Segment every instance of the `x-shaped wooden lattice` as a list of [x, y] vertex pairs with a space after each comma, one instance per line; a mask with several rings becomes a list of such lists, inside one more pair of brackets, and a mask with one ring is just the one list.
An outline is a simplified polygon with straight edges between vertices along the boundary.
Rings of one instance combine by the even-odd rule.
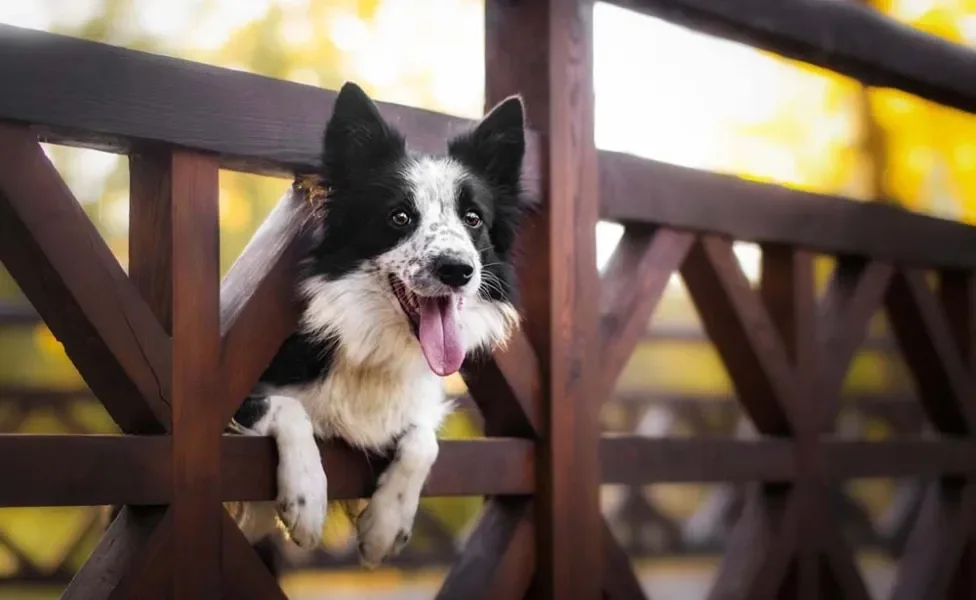
[[[296, 322], [293, 269], [302, 219], [283, 220], [259, 233], [263, 239], [247, 248], [220, 285], [218, 266], [218, 160], [187, 151], [134, 151], [130, 158], [130, 262], [127, 276], [44, 154], [30, 128], [1, 125], [0, 136], [0, 257], [125, 435], [114, 436], [0, 436], [0, 452], [21, 458], [0, 465], [0, 475], [13, 485], [0, 493], [0, 505], [27, 505], [137, 501], [114, 520], [91, 557], [66, 590], [64, 598], [135, 598], [151, 589], [166, 597], [282, 597], [282, 592], [223, 508], [222, 500], [266, 500], [274, 497], [274, 453], [271, 441], [222, 436], [222, 430]], [[532, 441], [451, 442], [428, 481], [429, 491], [450, 495], [478, 493], [529, 494], [534, 486]], [[491, 359], [472, 385], [499, 395], [496, 403], [482, 405], [491, 428], [529, 433], [535, 413], [528, 409], [522, 417], [510, 407], [528, 402], [537, 387], [530, 377], [503, 377], [506, 355], [497, 363]], [[322, 448], [331, 478], [330, 492], [335, 499], [368, 496], [375, 481], [376, 460], [371, 471], [365, 457], [335, 444]], [[35, 477], [39, 469], [48, 469], [43, 482]], [[476, 463], [484, 472], [471, 472]]]
[[[831, 447], [821, 436], [830, 432], [839, 410], [842, 383], [856, 352], [866, 337], [869, 319], [884, 306], [897, 339], [917, 383], [923, 408], [940, 434], [957, 438], [972, 435], [975, 420], [972, 389], [976, 375], [976, 288], [970, 273], [942, 273], [938, 295], [931, 290], [921, 270], [841, 256], [826, 296], [817, 307], [811, 253], [784, 246], [764, 246], [760, 289], [753, 290], [734, 256], [731, 240], [664, 229], [628, 227], [603, 279], [604, 389], [607, 395], [642, 335], [671, 273], [679, 270], [706, 329], [726, 366], [744, 408], [759, 431], [767, 436], [794, 438], [796, 473], [792, 485], [766, 484], [755, 490], [733, 534], [709, 598], [736, 598], [819, 597], [818, 585], [830, 597], [865, 600], [869, 597], [851, 553], [826, 506], [828, 488], [848, 473], [887, 475], [870, 469], [880, 462], [868, 455], [870, 444]], [[931, 488], [913, 532], [894, 589], [893, 598], [943, 597], [952, 585], [971, 585], [952, 578], [967, 571], [959, 566], [973, 526], [972, 485], [953, 477], [959, 470], [951, 465]], [[951, 454], [942, 464], [966, 458], [969, 450], [950, 443], [936, 450]], [[899, 453], [898, 444], [873, 445], [882, 452]]]

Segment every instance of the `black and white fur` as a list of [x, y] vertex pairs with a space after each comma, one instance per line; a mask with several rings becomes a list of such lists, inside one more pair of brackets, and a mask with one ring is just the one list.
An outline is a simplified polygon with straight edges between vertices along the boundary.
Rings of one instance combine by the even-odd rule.
[[[279, 454], [277, 503], [243, 504], [235, 517], [253, 543], [273, 532], [276, 517], [294, 542], [305, 548], [319, 545], [327, 510], [327, 481], [314, 438], [339, 438], [366, 451], [393, 452], [393, 458], [357, 523], [361, 563], [373, 567], [400, 550], [409, 539], [422, 488], [438, 453], [437, 431], [451, 407], [444, 397], [442, 381], [421, 350], [410, 295], [455, 297], [466, 354], [492, 349], [505, 342], [519, 319], [515, 304], [512, 247], [526, 203], [519, 183], [525, 144], [522, 101], [514, 96], [497, 105], [475, 128], [449, 141], [445, 156], [418, 155], [408, 151], [403, 136], [381, 117], [375, 105], [359, 87], [348, 82], [341, 90], [325, 132], [321, 177], [329, 192], [322, 215], [316, 218], [314, 241], [304, 263], [298, 292], [304, 308], [298, 330], [286, 341], [262, 377], [260, 388], [246, 400], [234, 418], [239, 432], [274, 437]], [[305, 207], [295, 193], [289, 192], [262, 227], [266, 230]], [[409, 291], [399, 297], [393, 288], [399, 285]], [[251, 243], [261, 243], [260, 230]]]

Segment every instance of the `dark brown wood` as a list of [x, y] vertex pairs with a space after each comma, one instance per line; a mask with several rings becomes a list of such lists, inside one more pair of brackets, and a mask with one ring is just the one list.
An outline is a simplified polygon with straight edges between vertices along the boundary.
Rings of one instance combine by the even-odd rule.
[[56, 336], [87, 383], [123, 430], [162, 432], [169, 423], [169, 339], [112, 254], [41, 149], [30, 129], [0, 124], [0, 258]]
[[784, 346], [769, 315], [742, 272], [733, 253], [731, 241], [713, 236], [702, 236], [691, 249], [680, 271], [708, 335], [713, 340], [734, 384], [740, 401], [760, 432], [771, 435], [789, 435], [795, 427], [792, 414], [796, 409], [793, 369], [788, 360]]
[[284, 196], [232, 266], [222, 282], [220, 291], [222, 344], [221, 357], [221, 371], [227, 381], [226, 392], [219, 403], [220, 421], [228, 423], [246, 395], [251, 392], [258, 379], [288, 335], [294, 331], [299, 314], [295, 296], [296, 269], [303, 244], [303, 227], [308, 217], [306, 207], [299, 198], [288, 193]]
[[490, 104], [516, 92], [523, 95], [529, 124], [543, 133], [539, 149], [546, 156], [540, 182], [548, 202], [522, 238], [532, 249], [522, 255], [532, 259], [521, 274], [530, 292], [525, 294], [526, 332], [539, 359], [548, 396], [536, 504], [537, 558], [538, 570], [532, 597], [595, 600], [601, 594], [602, 522], [599, 507], [599, 405], [593, 397], [600, 380], [590, 350], [598, 340], [594, 227], [598, 216], [597, 156], [593, 140], [592, 1], [514, 3], [492, 0], [486, 3], [486, 101]]
[[694, 241], [692, 234], [665, 229], [654, 230], [648, 227], [632, 226], [626, 229], [603, 274], [601, 287], [602, 387], [605, 400], [611, 397], [613, 387], [639, 341], [645, 337], [649, 320], [663, 293], [673, 272], [679, 268]]
[[216, 374], [220, 372], [218, 165], [212, 157], [176, 151], [172, 157], [172, 203], [173, 251], [172, 264], [173, 324], [173, 495], [171, 506], [173, 525], [173, 543], [181, 550], [174, 557], [174, 597], [182, 599], [211, 599], [221, 597], [222, 506], [221, 502], [220, 435], [224, 427], [219, 403], [206, 400], [218, 397], [221, 391]]
[[644, 592], [631, 564], [630, 558], [614, 537], [608, 525], [604, 522], [603, 534], [604, 566], [603, 597], [607, 600], [650, 600]]
[[[138, 505], [167, 504], [172, 497], [171, 438], [159, 436], [87, 435], [30, 435], [0, 434], [0, 451], [8, 460], [0, 461], [0, 477], [12, 484], [0, 487], [0, 506], [94, 506], [115, 503]], [[441, 453], [424, 490], [425, 495], [443, 496], [531, 494], [535, 488], [534, 447], [531, 441], [505, 438], [441, 441]], [[271, 439], [222, 436], [221, 501], [244, 500], [274, 500], [276, 452]], [[369, 497], [385, 462], [338, 443], [320, 443], [320, 450], [330, 475], [330, 497], [336, 499]], [[36, 476], [39, 471], [46, 473], [41, 482]]]
[[[168, 600], [173, 598], [173, 567], [177, 549], [174, 545], [172, 533], [172, 514], [161, 506], [153, 509], [128, 509], [135, 513], [146, 513], [152, 510], [163, 517], [138, 553], [133, 557], [109, 596], [109, 600], [139, 600], [145, 598], [157, 600]], [[133, 523], [127, 527], [138, 532], [140, 525]], [[146, 520], [152, 517], [140, 514], [139, 519]], [[121, 513], [116, 521], [123, 517]]]
[[730, 176], [671, 165], [624, 154], [600, 152], [600, 193], [603, 218], [621, 222], [659, 224], [677, 229], [711, 233], [759, 243], [784, 243], [831, 255], [868, 256], [875, 260], [942, 268], [972, 269], [976, 265], [976, 229], [961, 223], [920, 215], [887, 203], [852, 202], [848, 199], [803, 192], [776, 185], [758, 183]]
[[614, 4], [660, 16], [668, 20], [839, 72], [873, 86], [897, 88], [933, 101], [971, 112], [976, 111], [976, 85], [971, 83], [976, 72], [976, 54], [966, 48], [902, 24], [861, 2], [824, 3], [818, 0], [735, 0], [728, 2], [713, 2], [709, 0], [613, 0]]
[[[150, 583], [158, 582], [160, 573], [166, 573], [166, 562], [171, 553], [170, 527], [168, 519], [164, 519], [164, 511], [137, 509], [125, 506], [109, 527], [87, 561], [69, 584], [61, 596], [62, 600], [104, 600], [126, 597], [123, 593], [133, 592], [134, 575], [148, 576]], [[119, 595], [112, 595], [119, 585]], [[139, 596], [128, 594], [128, 598], [135, 598]], [[167, 586], [163, 585], [161, 591], [166, 591]]]
[[867, 336], [870, 319], [882, 308], [888, 285], [894, 272], [891, 266], [883, 263], [866, 261], [858, 258], [841, 257], [838, 261], [826, 295], [821, 304], [821, 314], [818, 326], [822, 361], [820, 379], [820, 390], [824, 405], [822, 411], [822, 428], [827, 431], [831, 430], [841, 406], [840, 395], [843, 383], [855, 354], [862, 347]]
[[856, 563], [852, 550], [842, 534], [841, 524], [834, 519], [830, 521], [820, 532], [823, 554], [824, 573], [827, 577], [824, 588], [826, 597], [842, 600], [872, 600]]
[[160, 436], [32, 435], [15, 435], [0, 435], [0, 454], [7, 458], [0, 462], [0, 477], [7, 483], [0, 487], [0, 506], [55, 506], [98, 505], [116, 503], [145, 504], [162, 504], [168, 501], [173, 485], [168, 463], [172, 445], [169, 438]]
[[490, 436], [510, 436], [530, 438], [537, 437], [542, 429], [540, 365], [537, 357], [525, 333], [517, 330], [506, 347], [495, 351], [489, 359], [466, 366], [463, 372], [466, 385], [484, 420], [484, 434]]
[[275, 578], [252, 549], [236, 524], [227, 513], [223, 512], [221, 526], [223, 534], [222, 544], [223, 556], [223, 599], [230, 600], [249, 598], [259, 598], [263, 600], [288, 600]]
[[534, 551], [531, 536], [533, 532], [532, 519], [532, 502], [526, 497], [491, 498], [483, 509], [477, 526], [470, 536], [460, 557], [452, 566], [436, 597], [439, 600], [462, 600], [523, 598], [531, 582], [535, 564]]
[[976, 431], [976, 408], [973, 383], [969, 377], [950, 328], [934, 291], [929, 287], [923, 272], [914, 270], [900, 270], [894, 276], [887, 292], [886, 301], [889, 320], [906, 362], [913, 374], [922, 404], [932, 424], [942, 433], [949, 435], [961, 435]]
[[166, 151], [132, 153], [129, 157], [130, 205], [129, 216], [129, 262], [128, 275], [168, 335], [172, 334], [172, 276], [173, 237], [172, 218], [173, 200], [171, 155]]
[[974, 448], [972, 442], [959, 440], [905, 439], [894, 439], [879, 443], [864, 441], [826, 440], [822, 447], [825, 475], [829, 479], [835, 481], [844, 479], [872, 477], [885, 478], [912, 477], [928, 478], [968, 476], [976, 472], [972, 459]]
[[795, 476], [795, 457], [790, 442], [773, 439], [743, 441], [728, 439], [676, 439], [605, 435], [601, 441], [600, 450], [604, 484], [644, 484], [670, 482], [710, 482], [789, 481]]
[[743, 513], [734, 527], [718, 570], [717, 576], [709, 592], [708, 600], [764, 599], [775, 600], [787, 579], [794, 558], [800, 545], [801, 523], [800, 505], [792, 487], [779, 485], [772, 487], [752, 486]]

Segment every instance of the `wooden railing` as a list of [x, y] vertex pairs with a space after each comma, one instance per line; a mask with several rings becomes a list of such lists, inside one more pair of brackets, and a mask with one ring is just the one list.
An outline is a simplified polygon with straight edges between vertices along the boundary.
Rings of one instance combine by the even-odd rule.
[[[976, 229], [879, 205], [867, 205], [704, 173], [593, 148], [591, 2], [487, 2], [487, 103], [521, 92], [532, 128], [526, 167], [531, 188], [548, 200], [522, 237], [525, 327], [512, 344], [466, 382], [485, 422], [485, 439], [445, 442], [425, 493], [490, 496], [479, 523], [440, 591], [441, 598], [635, 598], [643, 595], [626, 555], [609, 534], [597, 503], [599, 484], [703, 481], [755, 483], [714, 586], [712, 598], [868, 598], [866, 587], [828, 506], [829, 491], [847, 477], [912, 476], [932, 482], [899, 569], [894, 596], [907, 599], [963, 597], [974, 590], [972, 559], [976, 349]], [[220, 501], [273, 499], [275, 456], [271, 440], [222, 436], [221, 430], [295, 321], [290, 288], [298, 224], [275, 233], [271, 244], [253, 247], [218, 282], [217, 173], [220, 168], [283, 174], [314, 168], [322, 129], [336, 95], [329, 91], [42, 33], [0, 26], [0, 257], [125, 435], [0, 436], [0, 506], [127, 504], [66, 591], [65, 598], [282, 598], [282, 592], [224, 512]], [[620, 3], [963, 109], [976, 109], [976, 55], [901, 26], [855, 4], [806, 0], [634, 0]], [[763, 437], [754, 440], [600, 436], [599, 407], [640, 337], [672, 271], [679, 272], [733, 381], [740, 403]], [[845, 370], [865, 335], [867, 319], [885, 308], [936, 435], [881, 443], [837, 440], [829, 435]], [[38, 140], [122, 151], [130, 156], [130, 266], [124, 273], [38, 145]], [[344, 446], [322, 444], [332, 498], [365, 496], [379, 467]], [[463, 120], [389, 104], [380, 107], [419, 149], [436, 150]], [[626, 224], [626, 233], [600, 282], [595, 267], [593, 226], [600, 216]], [[759, 242], [763, 249], [762, 282], [753, 290], [731, 252], [734, 239]], [[829, 292], [818, 305], [813, 291], [812, 252], [834, 255], [839, 261]], [[925, 269], [938, 273], [938, 287], [930, 287]]]

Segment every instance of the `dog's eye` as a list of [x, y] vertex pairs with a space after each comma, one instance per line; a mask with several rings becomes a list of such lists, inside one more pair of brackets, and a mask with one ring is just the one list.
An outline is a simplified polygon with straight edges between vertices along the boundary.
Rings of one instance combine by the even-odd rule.
[[403, 227], [409, 224], [411, 220], [409, 215], [404, 211], [396, 211], [391, 215], [389, 219], [391, 224], [397, 227]]
[[482, 219], [475, 211], [469, 211], [465, 213], [463, 220], [466, 226], [471, 228], [475, 228], [479, 227], [482, 223]]

